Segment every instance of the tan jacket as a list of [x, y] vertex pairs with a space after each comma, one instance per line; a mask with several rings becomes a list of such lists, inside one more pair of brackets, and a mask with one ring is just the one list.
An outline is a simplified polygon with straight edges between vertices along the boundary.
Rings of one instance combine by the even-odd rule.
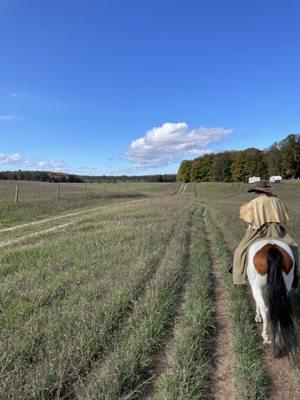
[[248, 203], [241, 206], [240, 211], [240, 218], [246, 222], [250, 224], [253, 229], [258, 229], [266, 223], [271, 222], [276, 222], [280, 224], [285, 227], [287, 222], [289, 219], [285, 206], [281, 200], [274, 196], [260, 195]]

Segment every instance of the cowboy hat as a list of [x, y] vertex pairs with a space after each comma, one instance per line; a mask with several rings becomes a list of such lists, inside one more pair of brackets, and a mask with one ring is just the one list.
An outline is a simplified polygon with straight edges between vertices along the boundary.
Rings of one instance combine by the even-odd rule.
[[272, 189], [266, 182], [262, 181], [257, 181], [252, 188], [248, 190], [249, 193], [254, 192], [265, 193], [269, 195], [272, 195], [271, 189]]

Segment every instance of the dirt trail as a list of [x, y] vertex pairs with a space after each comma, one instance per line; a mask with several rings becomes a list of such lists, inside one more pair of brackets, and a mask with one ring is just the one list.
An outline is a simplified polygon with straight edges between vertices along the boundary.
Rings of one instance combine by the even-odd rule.
[[234, 380], [232, 371], [234, 362], [234, 358], [232, 346], [231, 327], [231, 321], [227, 310], [225, 289], [221, 272], [221, 267], [218, 263], [214, 246], [207, 226], [207, 222], [205, 218], [205, 228], [209, 242], [210, 251], [211, 255], [213, 279], [214, 279], [214, 293], [215, 315], [217, 326], [217, 332], [215, 340], [215, 350], [213, 354], [213, 367], [210, 385], [210, 391], [206, 399], [209, 400], [230, 400], [235, 399], [235, 393]]
[[[38, 237], [46, 233], [54, 232], [75, 224], [82, 221], [82, 217], [81, 219], [73, 220], [73, 221], [55, 225], [55, 226], [44, 229], [41, 229], [35, 232], [30, 233], [10, 239], [5, 240], [0, 243], [0, 249], [3, 248], [8, 247], [12, 245], [17, 244], [27, 239]], [[100, 206], [94, 208], [82, 210], [75, 213], [71, 213], [45, 219], [42, 220], [15, 226], [15, 227], [1, 229], [0, 232], [14, 231], [20, 228], [26, 227], [30, 226], [49, 222], [65, 218], [72, 217], [84, 214], [87, 214], [83, 217], [90, 217], [92, 213], [98, 211], [104, 207]], [[141, 199], [137, 200], [133, 200], [129, 202], [122, 202], [127, 204], [135, 202], [143, 201], [146, 199]], [[119, 202], [114, 204], [120, 204]]]
[[[272, 346], [264, 346], [264, 350], [266, 366], [266, 371], [270, 381], [270, 386], [268, 395], [268, 399], [273, 400], [300, 400], [300, 377], [296, 377], [296, 372], [287, 358], [277, 359], [273, 356]], [[226, 234], [222, 226], [218, 225], [219, 229], [222, 231], [224, 239], [228, 247], [233, 254], [234, 249], [233, 245]], [[259, 323], [258, 327], [260, 335], [262, 329], [261, 325]], [[250, 287], [248, 287], [249, 296], [252, 298]], [[253, 309], [255, 308], [254, 301], [253, 303]]]
[[[75, 216], [83, 214], [88, 213], [102, 209], [106, 206], [105, 205], [101, 205], [96, 207], [82, 210], [71, 213], [67, 213], [62, 215], [55, 216], [40, 220], [22, 224], [16, 225], [11, 227], [5, 228], [0, 229], [0, 233], [13, 231], [30, 226], [42, 224], [50, 222], [57, 220]], [[137, 202], [144, 201], [147, 199], [137, 199], [139, 200], [135, 200], [113, 203], [117, 205], [122, 203], [123, 204], [135, 203]]]
[[0, 244], [0, 249], [3, 248], [16, 244], [23, 241], [24, 240], [36, 237], [38, 237], [41, 235], [63, 229], [71, 225], [75, 225], [76, 221], [74, 222], [70, 222], [62, 224], [36, 232], [26, 235], [20, 237], [5, 241], [1, 243]]
[[71, 217], [98, 210], [102, 207], [103, 209], [103, 206], [97, 206], [99, 207], [89, 208], [91, 209], [86, 209], [72, 213], [69, 213], [62, 215], [51, 217], [44, 219], [27, 223], [17, 225], [7, 228], [0, 229], [0, 234], [3, 232], [8, 232], [23, 228], [30, 226], [37, 225], [65, 218]]

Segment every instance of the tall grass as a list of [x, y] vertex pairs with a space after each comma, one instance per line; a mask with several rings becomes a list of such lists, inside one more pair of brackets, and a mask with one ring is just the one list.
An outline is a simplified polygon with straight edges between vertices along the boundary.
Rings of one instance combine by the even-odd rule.
[[132, 316], [128, 321], [119, 340], [114, 346], [114, 350], [100, 366], [78, 388], [78, 399], [127, 399], [136, 397], [145, 382], [150, 371], [153, 354], [159, 349], [166, 333], [170, 328], [172, 324], [176, 307], [189, 264], [189, 250], [191, 230], [190, 226], [192, 222], [191, 216], [183, 212], [179, 219], [174, 236], [169, 245], [165, 255], [154, 278], [149, 284], [144, 297], [135, 305]]
[[168, 367], [164, 374], [160, 377], [154, 399], [171, 400], [175, 399], [180, 400], [197, 400], [205, 397], [209, 384], [209, 377], [212, 372], [211, 361], [210, 357], [211, 353], [212, 342], [216, 328], [213, 310], [213, 286], [209, 248], [208, 240], [204, 231], [202, 209], [198, 209], [196, 214], [195, 227], [193, 234], [191, 246], [191, 273], [190, 280], [186, 288], [181, 314], [176, 322], [174, 329], [174, 339], [172, 343], [172, 351], [168, 363]]
[[146, 206], [141, 203], [116, 215], [110, 215], [104, 223], [90, 221], [86, 227], [83, 223], [64, 233], [57, 233], [30, 248], [20, 248], [17, 253], [8, 250], [4, 256], [6, 268], [3, 277], [1, 295], [2, 315], [1, 313], [0, 365], [1, 371], [0, 398], [10, 399], [25, 398], [46, 399], [62, 393], [66, 396], [70, 390], [70, 386], [88, 371], [92, 360], [101, 355], [129, 314], [134, 303], [143, 292], [146, 283], [152, 276], [172, 234], [175, 221], [174, 215], [182, 208], [178, 205], [170, 208], [170, 201], [161, 200], [159, 209], [156, 204]]

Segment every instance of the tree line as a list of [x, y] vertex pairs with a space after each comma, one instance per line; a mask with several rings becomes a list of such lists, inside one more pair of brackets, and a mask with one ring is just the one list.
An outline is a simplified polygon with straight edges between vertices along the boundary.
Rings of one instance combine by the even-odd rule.
[[159, 174], [155, 175], [133, 176], [121, 175], [123, 176], [108, 176], [104, 175], [100, 176], [78, 175], [59, 172], [41, 171], [25, 171], [20, 170], [16, 171], [0, 171], [0, 180], [41, 181], [41, 182], [72, 183], [81, 183], [88, 182], [98, 183], [133, 182], [176, 182], [176, 174]]
[[260, 150], [256, 148], [251, 148], [241, 151], [227, 151], [214, 154], [209, 154], [190, 160], [185, 160], [181, 162], [177, 175], [177, 180], [183, 182], [201, 181], [206, 182], [212, 181], [231, 182], [246, 182], [250, 176], [258, 176], [262, 179], [267, 179], [271, 176], [275, 175], [279, 175], [287, 179], [300, 177], [300, 135], [291, 134], [279, 143], [276, 142], [268, 148], [264, 150]]

